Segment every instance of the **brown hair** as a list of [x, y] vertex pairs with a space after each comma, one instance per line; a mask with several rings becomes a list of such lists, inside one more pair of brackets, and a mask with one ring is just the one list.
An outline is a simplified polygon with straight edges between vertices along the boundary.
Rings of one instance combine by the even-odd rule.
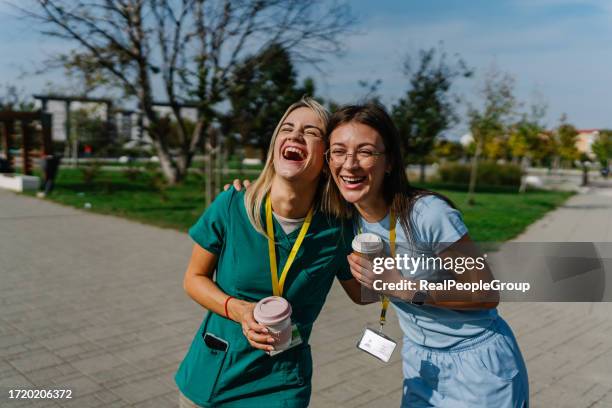
[[[365, 104], [347, 105], [342, 107], [331, 116], [327, 129], [328, 139], [337, 127], [352, 122], [356, 122], [370, 127], [377, 131], [382, 138], [385, 148], [385, 157], [390, 167], [390, 172], [386, 174], [383, 183], [383, 195], [387, 204], [398, 218], [407, 238], [412, 241], [410, 214], [413, 207], [418, 198], [428, 195], [436, 195], [448, 203], [451, 207], [456, 208], [449, 199], [437, 193], [424, 189], [414, 187], [410, 185], [405, 171], [400, 139], [398, 130], [390, 116], [382, 106], [372, 101]], [[329, 212], [339, 217], [352, 217], [356, 215], [356, 208], [344, 200], [337, 186], [331, 177], [327, 181], [324, 204]], [[344, 202], [343, 206], [333, 205], [339, 202]]]

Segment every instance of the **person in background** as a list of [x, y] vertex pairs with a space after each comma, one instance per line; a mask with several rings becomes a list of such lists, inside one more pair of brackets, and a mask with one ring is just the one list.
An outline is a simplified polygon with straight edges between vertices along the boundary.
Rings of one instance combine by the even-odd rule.
[[45, 156], [42, 160], [42, 168], [44, 175], [44, 180], [42, 186], [41, 185], [42, 192], [39, 193], [39, 196], [46, 197], [52, 192], [55, 185], [55, 181], [59, 168], [61, 160], [61, 156], [52, 154]]

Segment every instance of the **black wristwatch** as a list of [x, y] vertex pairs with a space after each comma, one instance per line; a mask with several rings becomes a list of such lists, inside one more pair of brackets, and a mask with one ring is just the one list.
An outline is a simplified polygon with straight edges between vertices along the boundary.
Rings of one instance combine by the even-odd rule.
[[416, 291], [413, 295], [412, 299], [411, 299], [410, 303], [416, 305], [423, 305], [427, 299], [428, 295], [429, 294], [425, 291]]

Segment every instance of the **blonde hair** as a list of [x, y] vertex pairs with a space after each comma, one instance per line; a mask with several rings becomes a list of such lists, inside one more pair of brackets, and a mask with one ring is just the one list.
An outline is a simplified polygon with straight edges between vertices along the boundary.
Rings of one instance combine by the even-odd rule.
[[[299, 108], [305, 107], [311, 109], [319, 118], [323, 124], [323, 133], [326, 145], [328, 145], [327, 130], [327, 126], [330, 114], [320, 103], [309, 97], [303, 97], [301, 100], [291, 105], [286, 111], [278, 123], [275, 129], [271, 139], [266, 161], [263, 170], [253, 184], [246, 190], [244, 202], [248, 218], [256, 231], [266, 236], [261, 214], [261, 209], [264, 203], [265, 198], [270, 191], [273, 179], [275, 175], [274, 162], [274, 148], [276, 139], [282, 125], [290, 113]], [[326, 181], [327, 177], [323, 175], [319, 179], [319, 184], [313, 205], [315, 209], [322, 209], [322, 191]]]

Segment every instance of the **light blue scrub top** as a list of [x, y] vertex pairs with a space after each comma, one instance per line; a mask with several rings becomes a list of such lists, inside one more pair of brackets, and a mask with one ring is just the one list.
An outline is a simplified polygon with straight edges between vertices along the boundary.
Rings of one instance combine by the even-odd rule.
[[[425, 305], [420, 306], [391, 299], [397, 313], [400, 325], [407, 340], [420, 345], [435, 348], [447, 348], [457, 345], [466, 339], [472, 338], [481, 334], [491, 327], [498, 315], [496, 309], [469, 311], [454, 310]], [[396, 255], [406, 254], [410, 257], [425, 255], [425, 257], [437, 255], [468, 232], [459, 211], [454, 209], [439, 197], [429, 195], [417, 199], [411, 213], [411, 225], [414, 244], [410, 244], [398, 220], [396, 227]], [[384, 241], [386, 254], [390, 254], [389, 239], [389, 213], [385, 218], [375, 223], [369, 223], [359, 217], [362, 232], [369, 232], [379, 235]], [[408, 271], [402, 271], [406, 278], [415, 279], [426, 279], [432, 282], [454, 279], [452, 272], [445, 270], [424, 270], [420, 268], [413, 275]]]

